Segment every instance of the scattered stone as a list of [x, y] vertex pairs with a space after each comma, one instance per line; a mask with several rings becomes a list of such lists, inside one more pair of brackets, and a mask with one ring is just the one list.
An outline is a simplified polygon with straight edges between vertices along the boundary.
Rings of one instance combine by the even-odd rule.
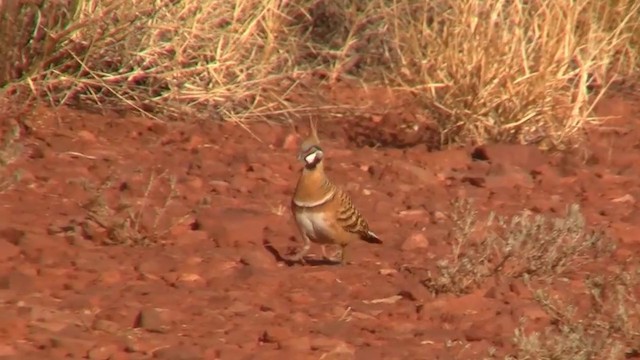
[[404, 218], [418, 218], [425, 219], [425, 221], [429, 221], [429, 215], [427, 211], [423, 209], [411, 209], [407, 210], [403, 210], [398, 213], [399, 217]]
[[174, 360], [204, 360], [203, 352], [194, 347], [190, 346], [178, 345], [173, 346], [169, 346], [161, 348], [153, 352], [153, 359]]
[[308, 351], [311, 347], [311, 341], [309, 336], [302, 336], [300, 337], [292, 337], [279, 342], [280, 349], [287, 350], [297, 351], [301, 352]]
[[275, 325], [277, 326], [272, 326], [263, 332], [259, 340], [260, 341], [266, 343], [279, 343], [286, 340], [294, 337], [294, 333], [289, 327], [283, 326], [279, 326]]
[[96, 346], [89, 350], [87, 355], [88, 359], [93, 360], [110, 360], [114, 354], [118, 352], [118, 347], [112, 344], [110, 345], [102, 345]]
[[289, 300], [292, 304], [299, 305], [307, 305], [313, 303], [315, 300], [315, 298], [305, 291], [292, 291], [287, 296]]
[[170, 322], [167, 315], [167, 312], [156, 308], [147, 307], [141, 310], [135, 320], [134, 325], [135, 328], [141, 328], [146, 330], [150, 332], [161, 333], [166, 333], [170, 328]]
[[622, 196], [614, 199], [612, 200], [611, 201], [615, 203], [625, 203], [634, 204], [636, 203], [636, 199], [630, 194], [626, 194]]
[[4, 239], [0, 239], [0, 262], [4, 262], [17, 256], [20, 254], [20, 250], [18, 246], [15, 245]]
[[363, 300], [363, 303], [368, 304], [381, 304], [379, 303], [386, 304], [391, 304], [395, 303], [400, 300], [403, 299], [403, 295], [394, 295], [389, 297], [376, 299], [368, 300]]
[[119, 283], [122, 281], [122, 276], [119, 270], [108, 270], [108, 271], [102, 272], [98, 277], [99, 281], [103, 284], [107, 285], [111, 285]]
[[[332, 347], [329, 351], [324, 353], [321, 357], [324, 360], [350, 360], [355, 359], [355, 347], [342, 341], [335, 341], [338, 343]], [[317, 344], [312, 341], [312, 348]]]
[[11, 357], [16, 355], [17, 353], [16, 349], [12, 346], [7, 344], [0, 344], [0, 357], [4, 358], [5, 357]]
[[95, 346], [96, 341], [92, 339], [72, 336], [58, 335], [54, 335], [50, 340], [50, 346], [53, 348], [62, 348], [66, 350], [72, 350], [76, 353], [81, 354], [87, 354], [90, 349]]
[[378, 273], [384, 276], [388, 276], [393, 275], [397, 273], [398, 273], [398, 271], [394, 269], [380, 269]]
[[135, 270], [149, 278], [158, 278], [162, 274], [166, 273], [172, 270], [176, 261], [174, 258], [167, 255], [160, 255], [143, 261], [138, 264], [135, 268]]
[[78, 138], [88, 142], [96, 142], [97, 140], [96, 136], [92, 133], [86, 130], [82, 130], [78, 132], [77, 135]]
[[96, 318], [93, 322], [92, 327], [94, 330], [103, 331], [107, 333], [113, 334], [117, 334], [120, 330], [120, 325], [115, 322], [103, 319], [98, 319]]
[[200, 275], [193, 273], [181, 273], [177, 275], [177, 279], [176, 277], [175, 284], [179, 287], [200, 287], [206, 285], [206, 281]]
[[0, 289], [9, 289], [14, 290], [20, 292], [28, 292], [34, 289], [35, 285], [34, 275], [30, 275], [18, 270], [14, 270], [4, 275], [0, 275]]
[[253, 267], [258, 269], [269, 270], [277, 268], [278, 266], [276, 259], [270, 253], [265, 250], [261, 249], [254, 250], [250, 250], [241, 257], [240, 262], [245, 265]]
[[509, 316], [503, 315], [502, 316], [492, 317], [479, 321], [473, 322], [467, 329], [463, 331], [465, 341], [473, 342], [477, 341], [501, 338], [506, 331], [504, 326], [505, 320], [508, 324], [510, 320]]
[[298, 147], [299, 136], [295, 134], [288, 134], [284, 139], [282, 146], [283, 149], [288, 150], [296, 150]]
[[54, 332], [59, 332], [65, 328], [75, 320], [67, 313], [51, 308], [40, 306], [32, 306], [25, 309], [28, 313], [32, 325]]
[[464, 176], [460, 179], [462, 183], [468, 183], [473, 186], [482, 188], [485, 187], [486, 180], [484, 177], [470, 176]]
[[14, 245], [20, 246], [26, 235], [24, 231], [14, 228], [8, 227], [0, 230], [0, 239], [5, 240]]
[[400, 248], [404, 251], [412, 251], [420, 249], [425, 249], [429, 247], [429, 242], [427, 238], [423, 233], [419, 232], [412, 233], [402, 244]]
[[447, 216], [442, 212], [440, 211], [436, 211], [433, 217], [436, 223], [441, 223], [447, 220]]
[[137, 337], [128, 336], [124, 338], [125, 352], [130, 353], [145, 353], [150, 351], [154, 349], [153, 344], [148, 343]]

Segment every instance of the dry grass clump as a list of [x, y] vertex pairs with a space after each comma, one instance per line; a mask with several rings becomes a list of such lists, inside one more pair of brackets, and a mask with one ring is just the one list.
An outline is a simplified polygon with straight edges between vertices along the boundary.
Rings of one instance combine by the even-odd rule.
[[398, 61], [393, 63], [401, 77], [401, 82], [417, 89], [423, 84], [422, 96], [428, 104], [439, 111], [437, 118], [446, 137], [476, 141], [492, 140], [531, 143], [544, 141], [544, 145], [560, 147], [574, 141], [584, 123], [590, 120], [591, 103], [587, 89], [595, 82], [604, 87], [614, 74], [625, 75], [638, 66], [638, 32], [640, 28], [640, 4], [633, 1], [610, 1], [606, 2], [586, 0], [545, 2], [541, 1], [439, 1], [413, 5], [408, 2], [397, 7], [395, 28], [416, 30], [396, 33]]
[[21, 180], [22, 174], [20, 170], [9, 171], [8, 169], [9, 165], [18, 159], [22, 154], [24, 150], [22, 144], [20, 143], [21, 133], [21, 128], [15, 124], [7, 128], [5, 132], [0, 138], [0, 194], [8, 190]]
[[442, 293], [464, 294], [471, 291], [484, 282], [488, 277], [499, 275], [517, 278], [552, 279], [597, 256], [603, 256], [613, 250], [613, 243], [607, 241], [601, 233], [588, 230], [578, 204], [569, 206], [565, 215], [557, 218], [547, 217], [539, 214], [534, 216], [526, 211], [508, 218], [498, 217], [492, 212], [486, 220], [479, 220], [471, 201], [467, 199], [455, 199], [452, 203], [451, 219], [452, 225], [452, 252], [449, 257], [439, 260], [435, 271], [429, 271], [423, 284], [435, 294]]
[[[103, 107], [127, 108], [145, 112], [150, 115], [174, 115], [182, 117], [193, 115], [212, 117], [244, 115], [251, 116], [268, 113], [269, 106], [281, 106], [282, 89], [269, 89], [269, 85], [278, 85], [292, 74], [296, 39], [284, 27], [287, 20], [282, 11], [283, 3], [252, 0], [230, 2], [216, 0], [194, 1], [118, 0], [96, 1], [65, 0], [56, 2], [42, 0], [39, 6], [25, 3], [20, 7], [14, 7], [3, 20], [4, 27], [13, 27], [16, 21], [22, 21], [17, 28], [29, 29], [34, 32], [3, 40], [12, 42], [16, 50], [10, 55], [12, 67], [3, 71], [6, 80], [18, 82], [18, 90], [28, 90], [56, 104], [91, 104]], [[260, 109], [255, 106], [259, 103], [267, 107]]]
[[343, 2], [324, 0], [283, 1], [157, 0], [44, 0], [36, 1], [1, 1], [0, 44], [6, 64], [0, 66], [0, 84], [9, 84], [10, 92], [31, 94], [48, 99], [53, 104], [88, 104], [142, 111], [152, 116], [199, 117], [235, 120], [270, 117], [284, 117], [324, 105], [314, 76], [319, 74], [331, 81], [357, 76], [365, 87], [381, 83], [418, 95], [426, 109], [438, 122], [445, 141], [498, 141], [543, 142], [550, 147], [572, 143], [584, 123], [591, 120], [587, 86], [595, 81], [605, 86], [614, 74], [623, 76], [638, 67], [640, 4], [632, 0], [580, 0], [538, 1], [476, 0], [415, 2], [408, 0], [355, 0]]

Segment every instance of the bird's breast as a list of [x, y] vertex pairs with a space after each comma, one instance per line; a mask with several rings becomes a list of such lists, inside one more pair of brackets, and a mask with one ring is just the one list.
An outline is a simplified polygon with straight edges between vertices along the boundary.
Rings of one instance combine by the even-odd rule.
[[329, 217], [323, 211], [316, 211], [299, 207], [295, 213], [295, 217], [301, 229], [312, 241], [320, 243], [328, 243], [332, 242], [332, 235]]

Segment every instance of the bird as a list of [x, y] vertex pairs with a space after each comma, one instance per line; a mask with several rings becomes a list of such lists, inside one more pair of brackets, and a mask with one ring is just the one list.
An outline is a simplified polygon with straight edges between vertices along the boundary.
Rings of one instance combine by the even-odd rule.
[[[320, 144], [316, 124], [310, 118], [309, 123], [310, 133], [302, 142], [299, 147], [298, 158], [304, 164], [297, 182], [291, 201], [291, 210], [300, 235], [303, 241], [301, 249], [295, 254], [289, 258], [290, 261], [305, 264], [305, 257], [309, 250], [312, 243], [320, 244], [325, 259], [344, 266], [346, 257], [346, 248], [350, 243], [360, 240], [370, 243], [379, 244], [384, 243], [375, 233], [371, 231], [366, 220], [354, 205], [349, 195], [340, 187], [336, 185], [328, 178], [324, 167], [325, 153]], [[326, 255], [325, 245], [338, 245], [340, 249], [331, 256]]]

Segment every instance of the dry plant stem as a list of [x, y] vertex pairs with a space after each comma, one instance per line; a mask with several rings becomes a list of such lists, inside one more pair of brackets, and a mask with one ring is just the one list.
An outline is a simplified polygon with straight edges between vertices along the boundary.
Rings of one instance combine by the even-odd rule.
[[[87, 211], [87, 219], [105, 230], [112, 245], [126, 244], [131, 245], [149, 245], [160, 241], [170, 230], [174, 226], [187, 218], [188, 214], [175, 219], [170, 219], [166, 222], [166, 213], [173, 201], [179, 194], [176, 187], [176, 177], [168, 176], [165, 171], [158, 175], [154, 171], [150, 175], [145, 187], [142, 197], [139, 201], [133, 202], [125, 198], [119, 198], [118, 204], [112, 205], [105, 200], [104, 191], [111, 186], [111, 182], [108, 180], [98, 187], [87, 184], [86, 188], [93, 193], [91, 200], [83, 206]], [[152, 204], [151, 194], [164, 189], [158, 181], [164, 178], [168, 178], [168, 192], [162, 202], [157, 206], [153, 206], [154, 213], [150, 226], [145, 226], [145, 213]], [[85, 223], [85, 229], [89, 225]]]
[[[6, 85], [7, 93], [44, 97], [53, 104], [77, 104], [132, 110], [157, 118], [193, 117], [243, 121], [278, 117], [287, 120], [326, 106], [315, 84], [306, 81], [316, 74], [327, 74], [329, 80], [358, 79], [365, 88], [383, 83], [395, 90], [415, 93], [440, 126], [443, 143], [462, 142], [514, 141], [562, 148], [579, 144], [584, 124], [595, 122], [588, 90], [593, 84], [605, 89], [613, 78], [622, 77], [638, 69], [640, 42], [640, 2], [629, 0], [596, 1], [592, 0], [529, 1], [477, 0], [415, 2], [410, 0], [337, 2], [321, 0], [285, 1], [240, 0], [236, 1], [77, 0], [29, 2], [21, 0], [2, 2], [0, 47], [5, 62], [0, 67], [0, 85]], [[332, 112], [348, 114], [355, 109], [335, 102]], [[309, 94], [295, 99], [310, 99], [291, 101], [290, 94]]]

